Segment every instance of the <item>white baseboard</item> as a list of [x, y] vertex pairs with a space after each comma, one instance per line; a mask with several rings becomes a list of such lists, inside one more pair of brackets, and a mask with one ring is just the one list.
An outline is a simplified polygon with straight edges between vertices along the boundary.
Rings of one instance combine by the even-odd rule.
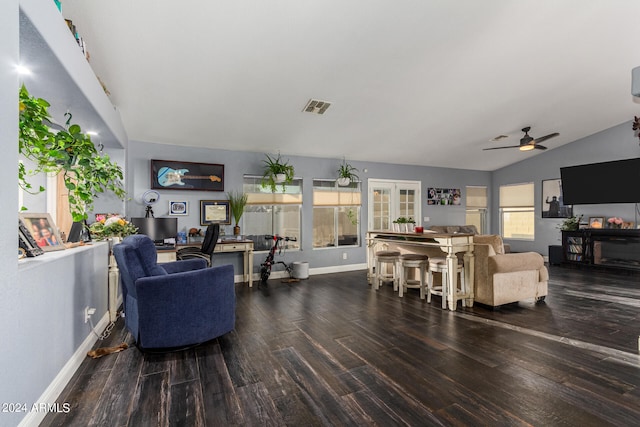
[[[87, 356], [87, 352], [91, 350], [98, 338], [92, 331], [82, 343], [46, 389], [34, 405], [38, 405], [43, 404], [44, 408], [46, 404], [53, 405]], [[31, 411], [23, 418], [18, 427], [37, 427], [44, 419], [48, 412], [44, 411]], [[99, 333], [105, 329], [109, 323], [109, 312], [107, 311], [95, 327], [96, 332]]]
[[[334, 273], [345, 272], [349, 271], [366, 270], [367, 266], [366, 262], [361, 264], [352, 264], [335, 266], [314, 268], [309, 268], [309, 276], [316, 275]], [[278, 279], [285, 278], [289, 278], [288, 273], [284, 270], [280, 270], [276, 271], [272, 271], [270, 278]], [[259, 274], [254, 273], [254, 281], [259, 281], [260, 279]]]

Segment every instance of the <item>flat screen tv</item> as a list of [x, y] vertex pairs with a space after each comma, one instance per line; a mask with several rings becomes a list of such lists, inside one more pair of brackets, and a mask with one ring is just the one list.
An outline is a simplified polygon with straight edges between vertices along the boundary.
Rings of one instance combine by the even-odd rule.
[[162, 244], [167, 239], [175, 239], [178, 232], [177, 218], [155, 218], [133, 217], [130, 222], [138, 228], [138, 234], [144, 234], [146, 235], [157, 244]]
[[640, 202], [640, 158], [589, 164], [560, 168], [563, 199], [564, 205], [595, 204], [620, 203], [635, 203]]

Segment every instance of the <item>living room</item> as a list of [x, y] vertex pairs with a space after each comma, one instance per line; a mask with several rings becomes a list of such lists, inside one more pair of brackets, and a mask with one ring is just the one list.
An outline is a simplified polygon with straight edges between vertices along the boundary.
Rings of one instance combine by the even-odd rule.
[[[358, 151], [343, 143], [343, 149], [327, 150], [327, 155], [308, 155], [294, 145], [281, 145], [274, 135], [258, 149], [231, 150], [222, 140], [207, 147], [196, 144], [189, 146], [167, 143], [162, 138], [126, 139], [124, 146], [109, 145], [104, 149], [126, 169], [126, 188], [130, 198], [124, 203], [108, 197], [97, 200], [94, 212], [125, 212], [127, 217], [144, 216], [145, 207], [139, 197], [150, 188], [150, 159], [158, 159], [223, 164], [225, 168], [225, 190], [241, 189], [245, 175], [261, 175], [264, 155], [281, 152], [296, 168], [296, 175], [304, 181], [304, 200], [301, 212], [302, 251], [287, 251], [287, 261], [309, 261], [312, 274], [362, 270], [366, 264], [366, 252], [363, 241], [367, 228], [367, 180], [419, 181], [422, 194], [420, 201], [420, 222], [422, 226], [465, 223], [465, 206], [429, 206], [425, 196], [428, 188], [465, 188], [469, 186], [486, 186], [488, 190], [487, 231], [500, 234], [499, 186], [523, 183], [534, 183], [535, 238], [528, 240], [512, 239], [507, 241], [515, 252], [532, 251], [548, 256], [548, 246], [560, 244], [560, 219], [543, 218], [542, 181], [560, 178], [560, 167], [639, 157], [640, 149], [631, 123], [638, 103], [630, 96], [631, 68], [640, 64], [640, 58], [631, 58], [629, 66], [617, 71], [619, 78], [618, 103], [625, 103], [626, 113], [594, 131], [569, 140], [564, 140], [568, 132], [560, 129], [562, 146], [550, 139], [546, 145], [553, 149], [531, 155], [516, 150], [481, 151], [498, 144], [487, 140], [501, 132], [514, 131], [504, 145], [517, 144], [521, 126], [533, 125], [532, 135], [539, 136], [556, 131], [552, 105], [545, 117], [508, 117], [516, 122], [506, 123], [493, 134], [487, 134], [469, 155], [481, 162], [501, 162], [499, 166], [487, 169], [447, 165], [453, 156], [434, 164], [395, 161], [390, 147], [398, 143], [389, 133], [380, 136], [384, 161], [361, 158]], [[13, 211], [0, 227], [7, 240], [0, 246], [2, 271], [6, 272], [2, 288], [3, 336], [15, 344], [1, 355], [1, 366], [6, 367], [0, 401], [6, 402], [14, 400], [36, 402], [91, 331], [79, 316], [87, 304], [106, 310], [106, 297], [75, 289], [56, 292], [41, 288], [56, 286], [70, 273], [61, 271], [59, 279], [40, 276], [32, 283], [24, 284], [24, 275], [14, 261], [15, 217]], [[360, 171], [363, 199], [359, 226], [361, 245], [353, 247], [314, 250], [310, 241], [313, 234], [311, 194], [313, 178], [333, 178], [344, 156]], [[161, 192], [162, 201], [155, 208], [157, 216], [167, 216], [168, 201], [177, 198], [188, 202], [192, 213], [179, 219], [180, 229], [199, 227], [199, 207], [201, 199], [225, 199], [224, 193], [212, 197], [211, 193], [168, 190]], [[637, 222], [637, 204], [574, 205], [574, 213], [585, 217], [618, 217]], [[15, 10], [2, 18], [3, 46], [2, 57], [19, 58], [18, 0], [11, 5]], [[14, 101], [0, 103], [2, 140], [16, 140], [12, 124], [18, 120]], [[15, 154], [0, 158], [2, 175], [9, 183], [15, 180]], [[16, 76], [7, 72], [0, 80], [4, 93], [15, 93]], [[437, 145], [414, 153], [414, 157], [437, 158], [442, 155]], [[586, 97], [593, 103], [592, 114], [614, 109], [609, 103]], [[31, 212], [47, 211], [47, 201], [39, 197], [28, 207]], [[467, 134], [477, 130], [463, 126], [467, 109], [452, 114]], [[173, 119], [168, 111], [156, 115], [157, 126], [165, 126]], [[241, 266], [239, 259], [231, 255], [220, 258], [220, 262], [233, 263], [236, 270]], [[8, 200], [18, 201], [18, 191], [11, 186], [5, 186]], [[70, 312], [69, 319], [56, 316], [61, 325], [52, 325], [52, 313]], [[525, 67], [529, 61], [525, 50], [520, 57], [509, 58]], [[41, 351], [42, 347], [56, 349], [45, 357]], [[252, 117], [245, 117], [246, 126], [251, 127]], [[576, 66], [574, 79], [579, 79], [580, 69]], [[326, 120], [333, 111], [329, 109], [326, 117], [310, 117]], [[106, 60], [94, 57], [95, 66]], [[175, 126], [187, 128], [189, 123], [181, 122]], [[113, 86], [114, 99], [119, 95]], [[599, 122], [594, 116], [587, 121]], [[552, 72], [541, 68], [540, 73]], [[460, 139], [457, 133], [451, 140]], [[470, 151], [456, 146], [461, 151]]]

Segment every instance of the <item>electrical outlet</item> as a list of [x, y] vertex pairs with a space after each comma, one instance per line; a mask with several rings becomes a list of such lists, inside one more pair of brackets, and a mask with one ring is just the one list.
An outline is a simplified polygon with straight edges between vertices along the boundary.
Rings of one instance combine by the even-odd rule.
[[95, 313], [96, 309], [88, 306], [86, 306], [84, 310], [84, 322], [86, 323], [90, 320], [91, 316]]
[[426, 216], [423, 218], [424, 222], [428, 222], [430, 221], [430, 217]]
[[348, 257], [346, 252], [343, 252], [342, 256], [343, 260], [347, 260]]

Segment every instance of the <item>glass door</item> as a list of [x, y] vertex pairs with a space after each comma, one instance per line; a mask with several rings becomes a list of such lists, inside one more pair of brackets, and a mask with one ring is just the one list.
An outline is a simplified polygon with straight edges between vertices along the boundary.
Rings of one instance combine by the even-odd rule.
[[368, 230], [389, 230], [393, 221], [400, 217], [411, 218], [415, 221], [417, 226], [421, 224], [421, 212], [420, 193], [421, 183], [417, 181], [398, 181], [370, 179], [368, 183], [369, 192], [368, 197], [369, 202], [368, 211]]

